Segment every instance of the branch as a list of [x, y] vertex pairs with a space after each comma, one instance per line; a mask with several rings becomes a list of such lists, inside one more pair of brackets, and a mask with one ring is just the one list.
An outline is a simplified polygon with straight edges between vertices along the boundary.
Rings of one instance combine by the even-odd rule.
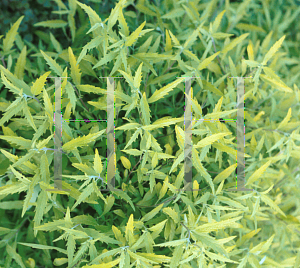
[[134, 171], [136, 167], [141, 161], [144, 156], [144, 153], [140, 158], [138, 162], [136, 164], [132, 169], [126, 179], [127, 182], [127, 180], [130, 176], [133, 171]]

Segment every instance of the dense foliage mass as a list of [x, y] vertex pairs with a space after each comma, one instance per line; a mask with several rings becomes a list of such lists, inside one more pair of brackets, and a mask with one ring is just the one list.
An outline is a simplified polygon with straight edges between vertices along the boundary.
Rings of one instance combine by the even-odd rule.
[[[110, 3], [93, 0], [90, 6], [87, 2], [55, 0], [48, 20], [34, 22], [38, 39], [17, 33], [27, 15], [20, 17], [12, 22], [7, 32], [2, 32], [0, 51], [1, 88], [0, 97], [1, 125], [0, 182], [0, 267], [94, 267], [178, 267], [185, 268], [208, 267], [300, 267], [300, 182], [299, 63], [299, 1], [268, 1], [248, 0], [240, 2], [220, 1], [178, 1], [174, 0], [146, 1], [119, 0], [106, 17], [102, 11]], [[228, 191], [236, 185], [236, 123], [232, 121], [199, 121], [199, 119], [235, 119], [237, 115], [237, 80], [229, 77], [253, 77], [244, 80], [245, 90], [245, 173], [246, 187], [254, 191]], [[106, 188], [106, 122], [68, 121], [72, 120], [105, 120], [107, 116], [107, 76], [115, 77], [115, 112], [116, 188], [124, 191], [100, 191]], [[184, 187], [184, 139], [185, 78], [178, 78], [183, 75], [199, 77], [192, 80], [193, 142], [193, 188], [200, 191], [177, 191]], [[54, 79], [48, 77], [62, 77], [62, 144], [63, 188], [69, 191], [54, 191], [53, 167], [55, 92]]]

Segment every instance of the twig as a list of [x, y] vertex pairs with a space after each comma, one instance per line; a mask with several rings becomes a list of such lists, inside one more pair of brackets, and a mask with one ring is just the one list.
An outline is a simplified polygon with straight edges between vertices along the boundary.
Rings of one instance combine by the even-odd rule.
[[144, 153], [140, 158], [139, 160], [136, 164], [132, 169], [126, 179], [127, 182], [127, 180], [130, 176], [132, 172], [133, 172], [136, 167], [141, 161], [144, 156]]
[[76, 85], [74, 85], [70, 82], [72, 86], [75, 90], [80, 100], [83, 105], [87, 110], [89, 113], [89, 110], [87, 106], [85, 104], [80, 96], [78, 91], [76, 87], [74, 86]]
[[188, 239], [190, 239], [190, 231], [181, 221], [180, 223], [187, 229], [188, 233]]
[[[5, 68], [7, 68], [4, 60], [4, 56], [2, 56], [1, 59], [2, 63]], [[0, 56], [1, 56], [1, 55], [0, 54]]]
[[176, 132], [171, 132], [173, 133], [170, 133], [166, 135], [155, 138], [158, 139], [171, 135], [175, 133]]

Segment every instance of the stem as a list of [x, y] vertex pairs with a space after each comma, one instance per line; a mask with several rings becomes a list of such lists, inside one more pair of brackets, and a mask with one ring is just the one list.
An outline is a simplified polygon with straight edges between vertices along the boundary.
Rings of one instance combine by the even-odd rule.
[[75, 84], [74, 86], [70, 81], [70, 83], [75, 90], [80, 100], [83, 105], [87, 110], [89, 113], [89, 110], [87, 106], [85, 104], [80, 96], [78, 91], [76, 87], [75, 88]]
[[136, 164], [132, 169], [126, 179], [127, 182], [127, 180], [130, 176], [132, 172], [133, 172], [136, 167], [141, 161], [144, 156], [144, 153], [140, 158], [139, 160]]
[[[7, 68], [4, 60], [4, 56], [2, 56], [1, 59], [2, 63], [5, 68]], [[0, 56], [1, 56], [1, 55], [0, 54]]]
[[181, 221], [180, 223], [187, 229], [188, 233], [188, 239], [190, 239], [190, 231]]

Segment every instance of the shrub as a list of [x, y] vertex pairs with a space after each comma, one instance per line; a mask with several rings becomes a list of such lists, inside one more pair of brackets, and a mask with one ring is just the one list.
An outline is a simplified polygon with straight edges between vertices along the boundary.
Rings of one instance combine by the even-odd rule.
[[[36, 23], [39, 30], [40, 41], [32, 43], [17, 34], [25, 16], [20, 17], [1, 38], [1, 82], [0, 104], [2, 115], [0, 121], [2, 128], [0, 156], [0, 202], [1, 267], [147, 267], [300, 267], [299, 170], [299, 74], [299, 26], [295, 21], [300, 12], [297, 1], [244, 1], [240, 3], [209, 1], [138, 1], [118, 1], [107, 17], [102, 17], [88, 5], [74, 0], [69, 0], [67, 6], [61, 0], [55, 0], [59, 10], [54, 12], [57, 18]], [[236, 186], [237, 126], [233, 120], [237, 118], [237, 79], [228, 77], [251, 77], [244, 80], [245, 94], [245, 187], [252, 191], [229, 191]], [[109, 165], [106, 160], [107, 140], [105, 121], [96, 122], [91, 120], [107, 120], [107, 80], [101, 77], [114, 77], [115, 100], [115, 139], [116, 191], [103, 191], [109, 182], [104, 180]], [[186, 91], [184, 80], [179, 76], [196, 77], [191, 82], [193, 129], [192, 144], [192, 186], [196, 191], [177, 191], [185, 187], [184, 169], [186, 138], [184, 119]], [[54, 120], [56, 84], [50, 77], [61, 77], [62, 143], [63, 189], [55, 190], [53, 164], [55, 155]], [[93, 1], [98, 9], [101, 1]]]

